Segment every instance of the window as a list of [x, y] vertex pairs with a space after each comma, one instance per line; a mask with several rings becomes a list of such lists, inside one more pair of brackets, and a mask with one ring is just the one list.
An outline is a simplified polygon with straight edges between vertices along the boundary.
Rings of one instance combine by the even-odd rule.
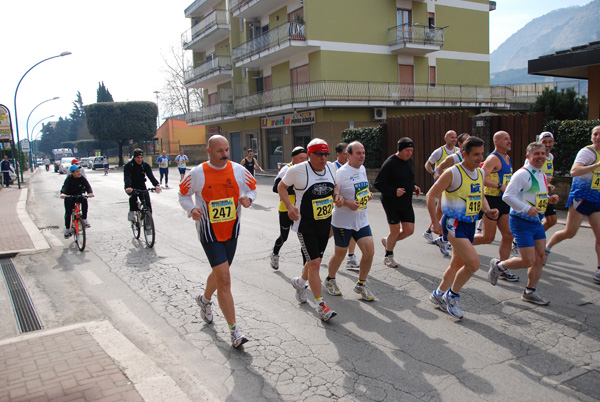
[[435, 26], [435, 14], [433, 13], [428, 13], [428, 24], [429, 28], [434, 28]]
[[304, 84], [308, 84], [309, 82], [309, 74], [308, 65], [304, 65], [290, 70], [290, 77], [292, 86], [297, 85]]
[[397, 9], [397, 26], [398, 24], [397, 33], [397, 39], [398, 43], [403, 43], [411, 41], [411, 28], [410, 26], [412, 21], [411, 14], [411, 10]]
[[434, 66], [430, 66], [429, 69], [429, 83], [430, 87], [435, 87], [436, 85], [436, 67]]
[[212, 93], [214, 94], [209, 94], [209, 106], [215, 105], [217, 102], [217, 93]]

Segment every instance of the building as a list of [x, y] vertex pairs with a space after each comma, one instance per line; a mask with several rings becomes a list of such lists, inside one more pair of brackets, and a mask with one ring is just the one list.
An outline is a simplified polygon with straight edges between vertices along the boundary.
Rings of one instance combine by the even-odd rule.
[[190, 161], [198, 162], [207, 160], [206, 149], [206, 131], [204, 126], [189, 126], [186, 121], [180, 118], [171, 117], [167, 119], [157, 130], [154, 140], [155, 144], [154, 148], [157, 153], [164, 151], [169, 155], [177, 155], [182, 148], [186, 154], [190, 159]]
[[208, 105], [185, 116], [190, 125], [205, 125], [209, 136], [218, 133], [230, 139], [231, 160], [241, 160], [247, 147], [255, 148], [260, 165], [274, 169], [280, 161], [288, 160], [292, 147], [307, 144], [311, 138], [320, 137], [335, 146], [343, 129], [377, 125], [389, 116], [453, 109], [466, 109], [475, 114], [490, 108], [509, 108], [510, 98], [505, 89], [489, 87], [489, 12], [495, 8], [495, 2], [482, 0], [196, 0], [184, 11], [192, 27], [182, 35], [182, 44], [192, 55], [193, 67], [184, 73], [187, 87], [202, 88]]
[[588, 80], [588, 120], [600, 119], [600, 42], [591, 42], [590, 44], [574, 47], [569, 49], [557, 51], [554, 54], [542, 56], [537, 59], [528, 61], [528, 74], [537, 75], [570, 78], [583, 79]]

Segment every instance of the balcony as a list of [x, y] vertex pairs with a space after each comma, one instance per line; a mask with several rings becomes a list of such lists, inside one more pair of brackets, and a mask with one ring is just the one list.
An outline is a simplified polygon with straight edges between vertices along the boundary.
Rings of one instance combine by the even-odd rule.
[[259, 67], [269, 63], [274, 63], [280, 60], [284, 60], [298, 54], [298, 52], [318, 48], [314, 46], [308, 46], [306, 40], [304, 32], [305, 25], [294, 22], [287, 22], [251, 40], [240, 45], [233, 49], [233, 60], [236, 67]]
[[219, 104], [211, 105], [202, 108], [198, 111], [191, 112], [186, 115], [186, 120], [188, 124], [195, 125], [206, 124], [212, 121], [221, 121], [233, 118], [235, 114], [234, 111], [234, 105], [231, 103], [221, 103]]
[[203, 88], [210, 84], [219, 84], [232, 79], [232, 71], [231, 56], [219, 56], [193, 69], [186, 70], [184, 73], [184, 82], [187, 87], [196, 88]]
[[231, 0], [230, 9], [233, 17], [250, 19], [255, 18], [259, 18], [264, 15], [281, 6], [281, 0]]
[[215, 44], [229, 37], [230, 33], [230, 27], [227, 10], [214, 10], [196, 24], [191, 28], [182, 34], [182, 47], [187, 50], [202, 51]]
[[392, 54], [399, 54], [417, 56], [422, 56], [432, 52], [441, 50], [444, 42], [444, 29], [440, 28], [432, 28], [420, 25], [412, 24], [404, 24], [388, 29], [388, 41]]
[[185, 10], [185, 17], [188, 18], [197, 17], [201, 17], [214, 8], [221, 0], [196, 0], [189, 6]]

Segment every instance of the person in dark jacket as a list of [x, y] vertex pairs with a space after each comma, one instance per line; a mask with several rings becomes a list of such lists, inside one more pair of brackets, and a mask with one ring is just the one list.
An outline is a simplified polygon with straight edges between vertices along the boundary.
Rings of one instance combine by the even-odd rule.
[[[71, 225], [71, 214], [78, 199], [71, 197], [66, 196], [80, 195], [87, 192], [89, 198], [94, 196], [91, 186], [85, 177], [83, 177], [81, 167], [77, 165], [71, 165], [70, 169], [70, 173], [65, 180], [60, 193], [60, 198], [64, 199], [65, 213], [65, 228], [64, 237], [68, 239], [71, 235], [70, 227]], [[91, 227], [87, 220], [88, 204], [86, 198], [83, 198], [79, 201], [81, 202], [83, 223], [87, 227]]]
[[[159, 183], [153, 174], [150, 165], [143, 160], [143, 151], [137, 147], [133, 153], [133, 157], [124, 167], [124, 186], [127, 194], [131, 194], [134, 190], [146, 190], [146, 186], [145, 183], [148, 178], [154, 186], [157, 193], [161, 193], [161, 188]], [[151, 205], [149, 193], [145, 191], [145, 193], [130, 196], [129, 200], [130, 208], [128, 218], [131, 222], [134, 218], [134, 212], [138, 210], [137, 203], [137, 197], [144, 197], [146, 204], [151, 211]]]

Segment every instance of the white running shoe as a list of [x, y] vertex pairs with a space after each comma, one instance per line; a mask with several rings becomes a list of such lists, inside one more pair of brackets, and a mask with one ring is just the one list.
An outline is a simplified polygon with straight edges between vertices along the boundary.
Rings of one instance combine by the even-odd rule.
[[460, 295], [451, 295], [448, 290], [443, 296], [443, 300], [446, 302], [447, 312], [452, 316], [458, 319], [461, 319], [465, 316], [460, 306], [459, 301]]
[[211, 324], [213, 321], [212, 306], [212, 302], [209, 300], [206, 302], [203, 301], [203, 296], [204, 295], [200, 294], [195, 299], [198, 305], [200, 306], [201, 310], [201, 317], [207, 324]]
[[524, 301], [540, 305], [548, 305], [550, 302], [542, 297], [535, 291], [528, 293], [524, 291], [521, 296], [521, 299]]
[[296, 294], [295, 296], [298, 302], [302, 303], [306, 303], [307, 302], [307, 298], [306, 291], [307, 285], [302, 286], [298, 283], [299, 277], [293, 277], [291, 281], [292, 286], [296, 289]]
[[322, 301], [322, 302], [318, 304], [316, 309], [320, 319], [325, 322], [337, 315], [337, 313], [336, 312], [325, 305], [324, 301]]
[[381, 241], [384, 247], [384, 249], [388, 250], [387, 249], [387, 237], [383, 237], [382, 239], [381, 237]]
[[593, 276], [594, 277], [592, 277], [595, 282], [600, 283], [600, 268], [598, 268]]
[[270, 262], [272, 269], [277, 270], [279, 269], [279, 255], [272, 253], [270, 257]]
[[249, 341], [249, 340], [242, 332], [241, 328], [237, 325], [232, 329], [230, 330], [232, 346], [235, 348], [237, 348], [242, 345]]
[[92, 226], [88, 223], [87, 219], [83, 219], [83, 223], [86, 228], [90, 228]]
[[488, 273], [488, 279], [490, 283], [494, 286], [496, 286], [498, 279], [502, 273], [502, 271], [497, 264], [501, 261], [497, 258], [493, 258], [490, 262], [490, 267]]
[[434, 244], [433, 233], [433, 232], [428, 229], [423, 233], [423, 237], [427, 240], [429, 244]]
[[355, 254], [351, 255], [348, 255], [347, 258], [346, 264], [346, 268], [358, 268], [360, 267], [360, 263]]
[[444, 240], [442, 236], [440, 236], [434, 240], [435, 243], [439, 248], [443, 256], [449, 256], [449, 242]]
[[512, 244], [512, 248], [511, 250], [513, 254], [515, 257], [519, 257], [521, 256], [517, 245], [515, 241], [514, 240]]
[[437, 290], [434, 290], [430, 296], [430, 300], [432, 303], [438, 307], [443, 311], [447, 311], [447, 304], [443, 297], [444, 296], [443, 292], [441, 295], [436, 294]]
[[357, 283], [354, 288], [355, 293], [356, 293], [360, 294], [362, 299], [366, 301], [373, 301], [375, 298], [373, 294], [367, 286], [366, 283], [362, 285], [360, 285]]
[[385, 265], [391, 268], [398, 268], [399, 266], [399, 264], [394, 261], [393, 255], [391, 255], [384, 257], [384, 261], [383, 259], [384, 265]]
[[342, 294], [336, 282], [335, 278], [333, 279], [327, 280], [327, 278], [325, 278], [323, 282], [323, 284], [327, 290], [330, 295], [338, 296]]

